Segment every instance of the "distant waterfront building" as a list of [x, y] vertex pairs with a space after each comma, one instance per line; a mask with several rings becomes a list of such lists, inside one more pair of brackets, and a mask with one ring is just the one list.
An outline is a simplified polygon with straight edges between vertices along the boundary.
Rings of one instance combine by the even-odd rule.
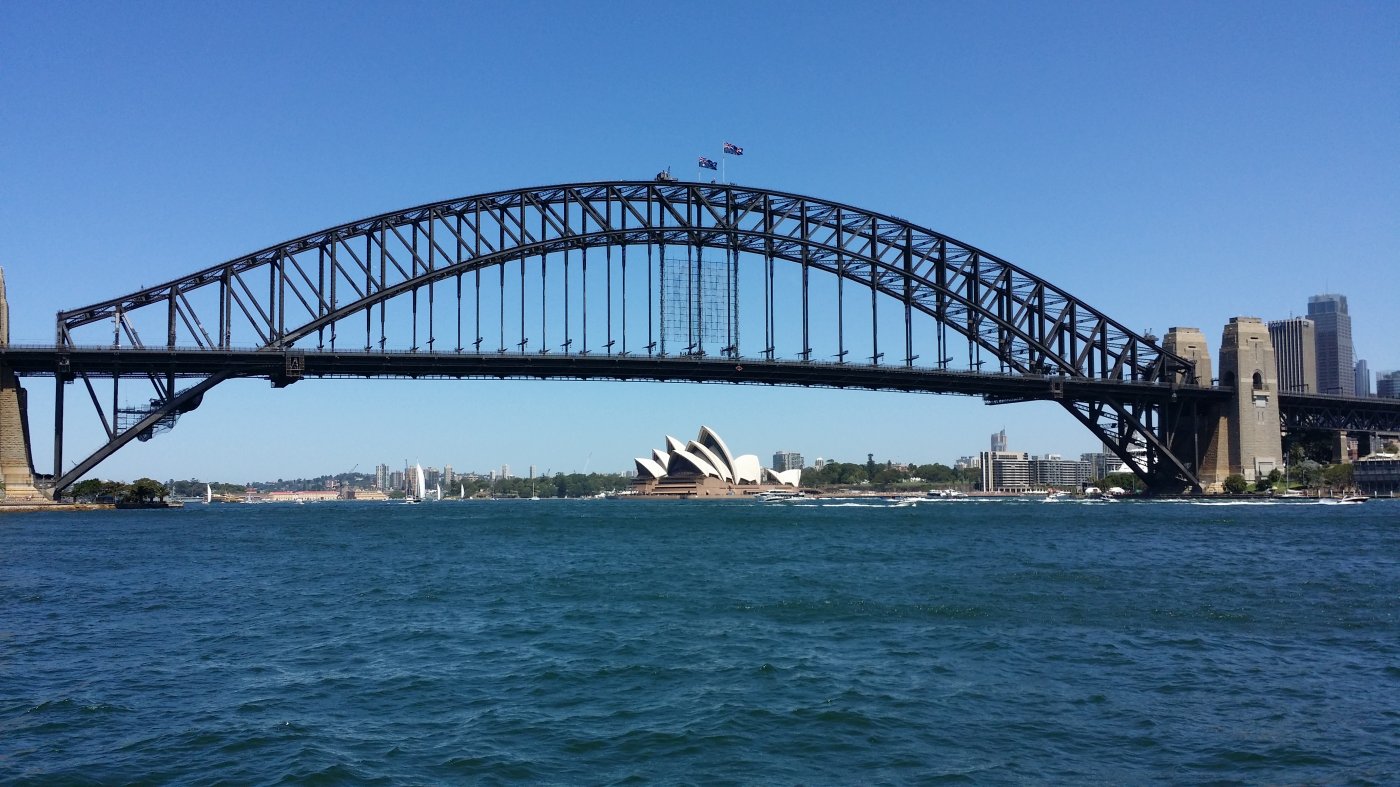
[[336, 500], [340, 498], [339, 493], [333, 490], [303, 490], [299, 491], [271, 491], [262, 497], [267, 502], [320, 502]]
[[826, 459], [819, 457], [814, 460], [813, 469], [819, 470], [823, 469], [828, 462]]
[[1043, 458], [1030, 459], [1029, 464], [1030, 483], [1034, 487], [1054, 487], [1065, 488], [1081, 486], [1094, 478], [1092, 474], [1094, 468], [1092, 462], [1081, 460], [1065, 460], [1053, 454]]
[[1294, 317], [1284, 320], [1271, 321], [1268, 326], [1278, 370], [1278, 386], [1281, 391], [1304, 393], [1318, 393], [1318, 371], [1316, 351], [1316, 325], [1313, 320], [1301, 317]]
[[385, 489], [402, 489], [404, 484], [405, 476], [404, 472], [395, 470], [388, 474], [388, 485]]
[[1353, 464], [1353, 481], [1361, 492], [1372, 495], [1400, 495], [1400, 457], [1393, 454], [1374, 454], [1374, 455], [1356, 460]]
[[1394, 371], [1386, 373], [1382, 373], [1377, 376], [1376, 387], [1376, 396], [1382, 398], [1400, 399], [1400, 371]]
[[676, 498], [707, 497], [733, 497], [771, 491], [774, 485], [794, 489], [801, 483], [800, 457], [798, 467], [782, 470], [762, 468], [760, 458], [751, 454], [734, 456], [720, 437], [710, 427], [702, 426], [696, 438], [686, 443], [668, 435], [665, 439], [666, 449], [654, 449], [649, 457], [636, 457], [632, 493], [649, 497]]
[[500, 472], [500, 478], [504, 479], [511, 477], [510, 473], [510, 469], [508, 464], [502, 464]]
[[990, 450], [994, 453], [1004, 453], [1008, 451], [1008, 439], [1004, 428], [997, 433], [992, 434], [990, 442], [991, 447]]
[[375, 469], [375, 488], [381, 490], [385, 490], [390, 488], [389, 483], [389, 467], [385, 464], [378, 464]]
[[1130, 471], [1116, 454], [1107, 451], [1081, 454], [1080, 461], [1086, 463], [1090, 466], [1090, 480], [1102, 479], [1110, 474]]
[[772, 469], [779, 472], [791, 470], [800, 470], [804, 468], [804, 460], [800, 453], [785, 451], [779, 451], [774, 453], [772, 463]]
[[1345, 295], [1329, 294], [1310, 296], [1308, 303], [1308, 315], [1315, 323], [1316, 358], [1318, 374], [1317, 393], [1352, 396], [1355, 390], [1354, 351], [1352, 341], [1351, 321]]
[[1371, 375], [1367, 361], [1363, 359], [1356, 360], [1354, 379], [1355, 395], [1359, 397], [1370, 397], [1372, 394], [1371, 379]]
[[964, 456], [959, 458], [955, 463], [955, 469], [961, 470], [981, 468], [981, 460], [980, 456]]
[[1025, 452], [994, 451], [981, 452], [980, 462], [982, 490], [989, 492], [1025, 492], [1031, 490], [1030, 460]]
[[443, 482], [446, 484], [451, 484], [456, 482], [457, 476], [452, 465], [450, 464], [446, 464], [443, 469]]

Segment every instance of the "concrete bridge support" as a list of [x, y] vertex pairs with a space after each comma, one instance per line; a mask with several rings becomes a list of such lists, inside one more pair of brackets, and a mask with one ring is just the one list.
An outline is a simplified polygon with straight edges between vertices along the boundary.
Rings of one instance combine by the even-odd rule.
[[[0, 369], [0, 471], [5, 485], [4, 502], [30, 504], [50, 500], [35, 487], [27, 414], [27, 396], [16, 376], [8, 369]], [[9, 342], [9, 314], [2, 269], [0, 269], [0, 346], [8, 347]]]
[[[1175, 432], [1171, 450], [1176, 456], [1194, 458], [1197, 478], [1204, 492], [1213, 493], [1222, 491], [1224, 478], [1229, 475], [1228, 455], [1229, 429], [1223, 408], [1203, 405], [1191, 416], [1190, 422], [1183, 421]], [[1163, 347], [1195, 363], [1195, 380], [1202, 385], [1211, 385], [1213, 380], [1213, 367], [1207, 339], [1200, 329], [1192, 327], [1171, 327], [1164, 338]], [[1179, 379], [1179, 383], [1191, 383], [1186, 379]]]
[[1233, 388], [1233, 394], [1225, 408], [1228, 473], [1241, 475], [1249, 482], [1268, 476], [1271, 471], [1281, 467], [1283, 460], [1278, 393], [1277, 365], [1268, 326], [1260, 319], [1253, 317], [1235, 317], [1225, 326], [1220, 355], [1220, 386]]

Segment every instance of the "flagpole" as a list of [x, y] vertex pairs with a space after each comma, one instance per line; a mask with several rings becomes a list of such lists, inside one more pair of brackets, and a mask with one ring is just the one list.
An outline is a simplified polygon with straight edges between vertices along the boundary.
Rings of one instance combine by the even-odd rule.
[[727, 185], [726, 166], [726, 156], [722, 147], [721, 154], [721, 174], [720, 178], [722, 183]]

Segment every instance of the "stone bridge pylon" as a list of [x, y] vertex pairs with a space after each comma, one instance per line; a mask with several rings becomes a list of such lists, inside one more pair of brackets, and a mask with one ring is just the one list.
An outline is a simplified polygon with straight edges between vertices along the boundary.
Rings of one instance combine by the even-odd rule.
[[[29, 436], [27, 412], [27, 396], [13, 371], [7, 368], [0, 368], [0, 470], [4, 483], [4, 504], [24, 503], [28, 504], [50, 502], [49, 498], [36, 487]], [[9, 310], [6, 296], [3, 269], [0, 269], [0, 347], [9, 347]]]

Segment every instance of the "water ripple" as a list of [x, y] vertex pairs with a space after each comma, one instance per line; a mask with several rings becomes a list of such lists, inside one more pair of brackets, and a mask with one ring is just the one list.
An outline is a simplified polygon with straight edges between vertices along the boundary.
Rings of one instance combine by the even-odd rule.
[[0, 529], [0, 783], [640, 783], [1388, 782], [1400, 758], [1395, 688], [1400, 681], [1398, 502], [1358, 507], [1158, 505], [1068, 506], [977, 502], [911, 507], [523, 501], [495, 504], [192, 507], [181, 512], [7, 516]]

